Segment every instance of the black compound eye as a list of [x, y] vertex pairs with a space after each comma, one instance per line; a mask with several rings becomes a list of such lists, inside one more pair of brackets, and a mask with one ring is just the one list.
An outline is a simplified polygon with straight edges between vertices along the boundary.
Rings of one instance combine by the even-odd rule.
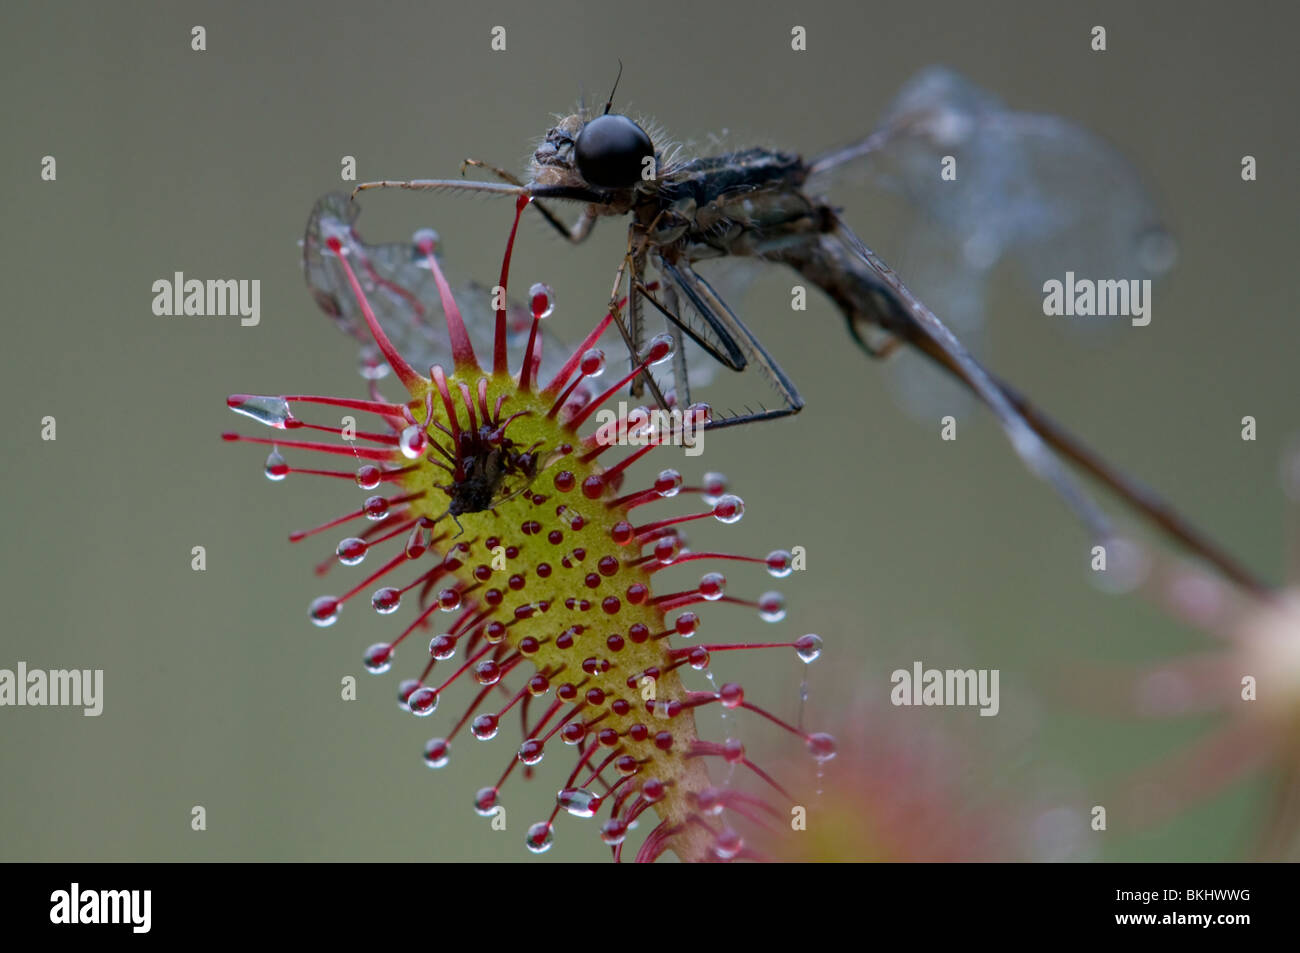
[[642, 180], [644, 168], [653, 168], [645, 163], [646, 158], [654, 155], [653, 144], [647, 133], [637, 124], [626, 116], [615, 114], [607, 114], [596, 118], [586, 124], [579, 134], [574, 147], [574, 154], [577, 170], [587, 183], [598, 188], [617, 189], [631, 188]]

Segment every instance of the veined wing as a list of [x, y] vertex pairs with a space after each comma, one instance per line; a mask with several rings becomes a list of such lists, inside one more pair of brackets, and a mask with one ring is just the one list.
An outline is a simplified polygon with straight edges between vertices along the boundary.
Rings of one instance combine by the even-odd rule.
[[[339, 237], [357, 277], [378, 320], [400, 353], [416, 368], [426, 370], [435, 363], [451, 369], [453, 362], [440, 296], [425, 257], [413, 242], [366, 245], [354, 225], [361, 209], [343, 193], [322, 195], [312, 210], [302, 244], [304, 274], [310, 292], [320, 308], [345, 332], [361, 344], [360, 370], [365, 377], [380, 377], [388, 370], [374, 347], [350, 285], [335, 256], [325, 247], [328, 237]], [[480, 360], [490, 360], [495, 330], [495, 313], [491, 306], [491, 289], [468, 281], [456, 288], [454, 295]], [[507, 303], [508, 341], [512, 369], [519, 369], [532, 322], [528, 308]], [[544, 333], [540, 379], [547, 380], [562, 366], [566, 353], [552, 333]]]
[[[1114, 148], [1079, 125], [1059, 117], [1012, 111], [998, 98], [950, 70], [931, 67], [910, 80], [891, 104], [876, 131], [860, 142], [813, 160], [809, 168], [822, 185], [856, 167], [875, 185], [903, 196], [915, 211], [892, 244], [892, 258], [904, 268], [910, 286], [975, 354], [989, 355], [990, 342], [984, 330], [986, 287], [993, 269], [1005, 258], [1015, 262], [1037, 295], [1044, 281], [1072, 271], [1081, 278], [1154, 279], [1172, 267], [1177, 248], [1137, 170]], [[939, 407], [959, 406], [968, 397], [932, 365], [905, 354], [889, 369], [890, 385], [905, 410], [929, 420]], [[1115, 321], [1061, 321], [1056, 323], [1077, 339], [1117, 326]], [[1025, 314], [1041, 319], [1039, 308], [1026, 307]]]
[[[796, 411], [804, 405], [793, 384], [755, 336], [736, 316], [707, 280], [695, 271], [689, 262], [683, 258], [675, 263], [661, 259], [659, 266], [669, 287], [699, 315], [715, 328], [719, 338], [726, 341], [728, 352], [739, 360], [733, 362], [722, 355], [716, 355], [719, 362], [737, 371], [754, 365], [760, 375], [770, 384], [786, 404]], [[718, 427], [741, 422], [735, 415], [729, 415], [731, 420], [715, 419], [709, 426]], [[779, 409], [775, 415], [785, 415]]]
[[998, 98], [950, 70], [935, 67], [923, 71], [905, 85], [886, 112], [878, 129], [864, 141], [826, 154], [809, 162], [811, 176], [823, 176], [862, 161], [874, 183], [901, 194], [921, 212], [924, 224], [937, 225], [953, 236], [972, 265], [986, 269], [1008, 254], [1021, 264], [1035, 283], [1069, 268], [1082, 277], [1153, 278], [1169, 270], [1177, 250], [1139, 173], [1116, 149], [1078, 124], [1056, 116], [1013, 111]]

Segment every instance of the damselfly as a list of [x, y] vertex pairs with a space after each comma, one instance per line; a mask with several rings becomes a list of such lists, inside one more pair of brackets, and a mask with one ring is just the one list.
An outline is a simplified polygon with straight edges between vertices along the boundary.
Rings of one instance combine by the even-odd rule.
[[[1063, 260], [1108, 275], [1127, 264], [1146, 277], [1167, 267], [1171, 245], [1136, 174], [1122, 157], [1080, 127], [1055, 117], [1017, 113], [948, 70], [924, 72], [907, 86], [876, 131], [861, 141], [808, 161], [794, 154], [755, 147], [711, 157], [684, 157], [681, 149], [657, 144], [638, 122], [612, 111], [613, 93], [598, 117], [581, 110], [552, 126], [534, 153], [527, 181], [475, 159], [465, 164], [491, 170], [503, 183], [456, 180], [379, 181], [362, 184], [353, 193], [375, 188], [483, 192], [527, 198], [570, 242], [582, 242], [602, 216], [629, 219], [626, 249], [611, 291], [610, 308], [631, 354], [640, 351], [646, 303], [665, 317], [680, 347], [684, 336], [734, 372], [753, 366], [773, 386], [785, 406], [711, 420], [712, 428], [788, 416], [802, 409], [803, 401], [788, 375], [697, 268], [708, 259], [747, 257], [788, 265], [827, 294], [845, 316], [852, 339], [871, 357], [884, 357], [906, 342], [967, 387], [994, 413], [1022, 461], [1055, 488], [1098, 540], [1111, 536], [1105, 516], [1065, 471], [1053, 450], [1100, 480], [1161, 528], [1245, 586], [1264, 588], [1147, 490], [1116, 471], [977, 362], [954, 334], [853, 231], [818, 188], [821, 176], [857, 161], [875, 162], [930, 215], [943, 219], [962, 240], [961, 259], [967, 271], [987, 270], [1003, 253], [1020, 251], [1027, 262]], [[567, 227], [545, 204], [549, 199], [583, 203], [576, 224]], [[688, 404], [690, 383], [683, 357], [674, 364], [675, 402]], [[648, 373], [638, 380], [663, 407], [668, 401]], [[626, 319], [620, 313], [618, 301], [624, 280], [628, 287]], [[659, 276], [657, 291], [646, 278], [652, 270]], [[1052, 255], [1068, 242], [1070, 253]]]

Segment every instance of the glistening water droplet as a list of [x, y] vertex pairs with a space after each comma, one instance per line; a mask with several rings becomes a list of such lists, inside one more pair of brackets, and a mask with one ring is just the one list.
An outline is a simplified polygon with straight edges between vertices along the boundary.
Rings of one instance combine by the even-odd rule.
[[401, 591], [392, 587], [384, 587], [374, 592], [371, 600], [373, 608], [380, 614], [390, 614], [399, 608], [401, 600]]
[[442, 661], [454, 657], [457, 638], [448, 634], [438, 634], [431, 639], [429, 649], [431, 656], [436, 660]]
[[537, 739], [528, 739], [521, 746], [518, 753], [518, 757], [520, 761], [529, 766], [534, 766], [542, 761], [544, 754], [544, 747], [542, 742]]
[[772, 591], [761, 594], [758, 601], [760, 618], [766, 622], [772, 623], [782, 621], [786, 615], [784, 596], [779, 592]]
[[602, 799], [591, 792], [583, 789], [571, 788], [566, 788], [559, 791], [557, 795], [557, 804], [573, 816], [585, 818], [595, 816], [601, 805]]
[[430, 687], [422, 687], [411, 693], [407, 699], [407, 704], [413, 714], [420, 717], [428, 716], [436, 710], [439, 699], [438, 691]]
[[264, 469], [266, 477], [273, 482], [278, 482], [284, 480], [290, 471], [286, 462], [277, 448], [273, 448], [267, 458]]
[[728, 524], [736, 523], [742, 518], [744, 511], [744, 505], [743, 500], [733, 494], [725, 494], [714, 503], [713, 514], [720, 522]]
[[427, 742], [424, 749], [424, 761], [427, 766], [434, 769], [443, 767], [449, 762], [449, 744], [444, 738], [434, 738]]
[[486, 787], [477, 790], [474, 800], [474, 810], [482, 816], [491, 816], [497, 808], [499, 791], [497, 787]]
[[427, 446], [427, 436], [423, 427], [417, 424], [413, 424], [402, 430], [399, 439], [399, 450], [405, 458], [413, 460], [418, 459], [422, 456]]
[[246, 395], [235, 395], [228, 399], [228, 407], [237, 413], [247, 416], [265, 425], [278, 429], [286, 429], [293, 418], [287, 401], [281, 397]]
[[602, 841], [609, 846], [616, 846], [626, 839], [628, 828], [626, 824], [618, 818], [606, 821], [601, 827], [600, 834]]
[[670, 498], [677, 495], [683, 483], [681, 472], [670, 468], [660, 472], [655, 480], [654, 489], [661, 497]]
[[336, 553], [341, 564], [348, 566], [354, 566], [360, 564], [364, 559], [368, 550], [368, 544], [362, 539], [355, 537], [350, 537], [342, 540], [337, 546]]
[[792, 555], [789, 551], [781, 550], [774, 550], [764, 559], [769, 574], [776, 578], [783, 578], [790, 575], [792, 571]]
[[743, 848], [743, 838], [733, 829], [728, 828], [718, 834], [713, 846], [713, 853], [722, 860], [730, 860], [738, 856]]
[[391, 668], [394, 654], [392, 646], [387, 643], [377, 643], [368, 647], [363, 656], [363, 665], [370, 674], [383, 674]]
[[325, 627], [332, 625], [337, 621], [341, 606], [341, 602], [334, 596], [321, 596], [311, 602], [309, 609], [309, 615], [312, 621], [318, 626]]
[[529, 293], [531, 309], [534, 317], [539, 320], [548, 318], [554, 312], [554, 295], [552, 289], [544, 283], [535, 283], [530, 288]]
[[586, 377], [594, 378], [602, 375], [606, 365], [606, 356], [602, 349], [592, 348], [583, 353], [580, 362], [581, 373]]
[[433, 251], [439, 244], [440, 237], [434, 229], [426, 227], [415, 230], [412, 236], [412, 243], [417, 251], [424, 255]]
[[833, 736], [826, 733], [817, 733], [809, 736], [806, 743], [808, 749], [816, 761], [823, 763], [832, 759], [836, 756], [836, 744]]
[[708, 472], [703, 475], [701, 486], [703, 491], [702, 498], [707, 505], [715, 505], [722, 496], [726, 494], [727, 478], [723, 474], [716, 472]]
[[655, 336], [649, 343], [646, 353], [646, 358], [650, 366], [660, 365], [669, 360], [674, 354], [674, 342], [672, 336], [666, 332]]
[[807, 634], [795, 641], [795, 648], [798, 656], [804, 663], [810, 663], [820, 658], [823, 643], [821, 638], [814, 634]]
[[722, 573], [710, 572], [701, 577], [700, 586], [700, 592], [703, 598], [708, 601], [716, 601], [722, 598], [725, 593], [726, 578]]
[[481, 741], [486, 741], [495, 738], [499, 729], [499, 718], [494, 714], [483, 714], [476, 717], [471, 724], [471, 732], [475, 738]]
[[553, 831], [549, 822], [539, 822], [529, 827], [525, 840], [527, 848], [534, 853], [543, 853], [550, 849], [553, 843]]

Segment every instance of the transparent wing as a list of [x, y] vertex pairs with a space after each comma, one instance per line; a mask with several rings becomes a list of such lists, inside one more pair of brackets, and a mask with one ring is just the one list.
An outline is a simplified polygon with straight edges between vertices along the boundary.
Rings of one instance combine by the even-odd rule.
[[[1108, 143], [1076, 124], [1058, 117], [1012, 111], [998, 98], [950, 70], [934, 66], [906, 83], [873, 133], [864, 140], [811, 161], [815, 186], [825, 188], [833, 178], [864, 177], [869, 183], [902, 196], [913, 211], [896, 242], [895, 260], [904, 268], [909, 285], [976, 354], [987, 359], [991, 346], [984, 328], [987, 285], [992, 272], [1004, 259], [1013, 262], [1036, 296], [1044, 281], [1071, 271], [1080, 278], [1155, 279], [1168, 270], [1176, 259], [1176, 246], [1136, 168]], [[969, 397], [930, 362], [907, 353], [890, 368], [890, 384], [905, 410], [929, 420], [937, 408], [958, 406]], [[1060, 321], [1057, 325], [1077, 339], [1104, 338], [1113, 321]], [[1039, 318], [1042, 312], [1027, 305], [1024, 314]]]
[[[989, 270], [971, 262], [952, 235], [938, 228], [911, 228], [904, 236], [899, 261], [906, 263], [907, 284], [953, 332], [980, 362], [990, 362], [992, 349], [989, 335], [983, 334], [985, 290]], [[947, 414], [960, 414], [968, 410], [973, 400], [972, 392], [931, 361], [911, 349], [901, 349], [883, 368], [893, 395], [904, 411], [916, 420], [933, 421]]]
[[[328, 237], [338, 237], [348, 250], [348, 258], [382, 327], [400, 352], [415, 368], [425, 371], [435, 363], [450, 368], [453, 363], [440, 296], [423, 254], [413, 242], [367, 245], [354, 226], [361, 209], [343, 193], [322, 195], [312, 210], [302, 243], [304, 278], [315, 301], [340, 329], [356, 339], [361, 348], [360, 365], [362, 376], [379, 377], [388, 371], [376, 349], [347, 279], [335, 256], [325, 246]], [[469, 281], [454, 286], [454, 295], [480, 361], [490, 361], [495, 330], [490, 288]], [[512, 370], [519, 370], [533, 319], [527, 307], [507, 302], [508, 342]], [[567, 353], [553, 334], [544, 334], [540, 380], [546, 382], [563, 365]]]
[[871, 137], [813, 160], [809, 167], [818, 175], [835, 173], [862, 162], [873, 183], [901, 194], [920, 212], [916, 227], [943, 229], [975, 269], [988, 270], [1006, 255], [1014, 259], [1036, 284], [1069, 268], [1081, 277], [1153, 278], [1169, 270], [1177, 251], [1153, 199], [1134, 166], [1112, 146], [1077, 124], [1060, 117], [1012, 111], [996, 97], [950, 70], [936, 67], [921, 72], [903, 87]]

